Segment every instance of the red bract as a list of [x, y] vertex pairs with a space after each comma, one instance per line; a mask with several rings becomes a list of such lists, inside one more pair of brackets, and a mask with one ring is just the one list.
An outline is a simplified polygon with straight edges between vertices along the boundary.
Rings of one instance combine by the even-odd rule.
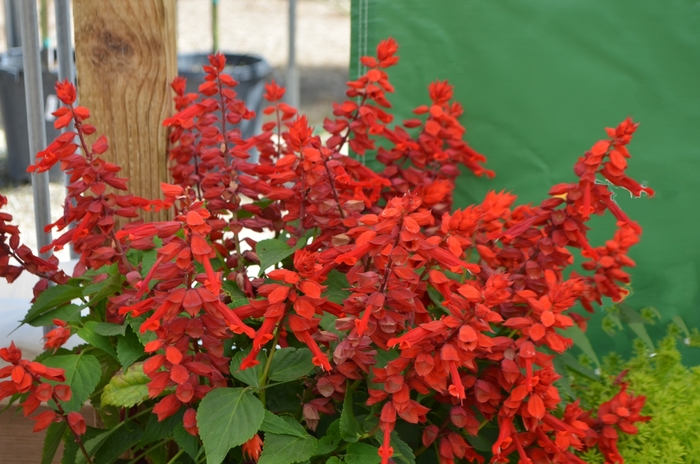
[[[126, 180], [117, 177], [120, 168], [100, 158], [110, 147], [103, 136], [88, 145], [85, 138], [97, 130], [86, 122], [90, 111], [75, 105], [75, 88], [60, 82], [56, 91], [64, 106], [55, 112], [57, 127], [76, 126], [39, 153], [31, 171], [45, 171], [58, 162], [71, 178], [63, 217], [49, 227], [64, 231], [48, 248], [56, 250], [71, 243], [81, 256], [74, 275], [91, 315], [64, 322], [46, 336], [46, 349], [58, 350], [75, 329], [101, 328], [91, 340], [110, 357], [108, 345], [117, 339], [116, 358], [123, 364], [135, 343], [144, 342], [142, 370], [148, 376], [147, 403], [159, 421], [181, 413], [183, 430], [196, 437], [207, 432], [198, 412], [210, 391], [233, 386], [242, 398], [254, 391], [263, 407], [272, 407], [264, 395], [276, 383], [296, 382], [299, 394], [290, 401], [296, 418], [315, 431], [325, 416], [341, 415], [342, 437], [354, 426], [348, 398], [367, 407], [366, 428], [354, 439], [376, 439], [382, 464], [388, 464], [403, 444], [397, 441], [398, 421], [416, 429], [425, 449], [435, 445], [440, 463], [485, 461], [466, 439], [487, 424], [500, 428], [491, 448], [491, 462], [583, 462], [573, 453], [597, 446], [610, 462], [619, 462], [617, 432], [636, 433], [644, 400], [622, 391], [598, 410], [596, 419], [576, 403], [562, 405], [553, 358], [573, 346], [565, 331], [574, 324], [585, 327], [585, 318], [571, 311], [579, 302], [589, 310], [605, 296], [620, 302], [628, 292], [631, 247], [639, 241], [641, 230], [615, 203], [610, 185], [626, 188], [636, 196], [654, 193], [627, 176], [628, 145], [637, 126], [627, 118], [574, 164], [578, 181], [554, 186], [541, 204], [516, 206], [514, 194], [490, 191], [482, 202], [452, 211], [452, 197], [461, 164], [477, 176], [494, 176], [484, 165], [487, 159], [463, 141], [465, 130], [457, 118], [464, 112], [447, 81], [428, 86], [429, 104], [415, 108], [415, 117], [394, 126], [389, 97], [393, 90], [387, 69], [399, 62], [395, 40], [381, 41], [375, 57], [361, 58], [368, 72], [348, 84], [347, 100], [333, 106], [333, 118], [323, 122], [329, 137], [323, 140], [296, 109], [281, 101], [285, 90], [273, 81], [265, 85], [264, 132], [245, 139], [237, 124], [255, 116], [236, 95], [236, 82], [225, 73], [225, 56], [212, 55], [198, 94], [186, 94], [184, 78], [174, 80], [176, 114], [163, 122], [169, 129], [172, 184], [162, 183], [163, 200], [147, 200], [113, 191], [128, 191]], [[69, 401], [71, 392], [63, 385], [51, 386], [40, 379], [62, 381], [59, 371], [23, 360], [14, 346], [0, 351], [0, 356], [12, 365], [0, 370], [0, 398], [22, 393], [25, 415], [33, 413], [43, 400]], [[19, 243], [19, 233], [8, 214], [0, 213], [0, 275], [12, 282], [24, 268], [44, 278], [35, 293], [67, 280], [52, 260], [41, 260]], [[617, 220], [616, 232], [603, 246], [589, 242], [589, 218], [609, 213]], [[85, 422], [73, 413], [66, 415], [60, 409], [37, 415], [36, 430], [66, 418], [75, 436], [85, 433]], [[305, 363], [294, 380], [275, 372], [276, 356], [297, 356]], [[263, 443], [257, 429], [241, 447], [247, 459], [258, 460]], [[298, 433], [299, 423], [281, 425], [265, 415], [264, 434]], [[145, 222], [138, 218], [138, 209], [169, 211], [169, 221]], [[146, 409], [131, 402], [120, 409], [121, 418], [139, 418]], [[360, 160], [370, 154], [383, 165], [381, 174], [371, 171]], [[582, 273], [571, 272], [576, 248], [585, 259]], [[111, 372], [119, 386], [129, 374], [126, 364]], [[117, 230], [117, 217], [132, 221]], [[97, 321], [130, 326], [117, 329]], [[258, 240], [250, 231], [273, 238]], [[92, 285], [110, 290], [86, 291]], [[326, 454], [339, 454], [344, 444]]]

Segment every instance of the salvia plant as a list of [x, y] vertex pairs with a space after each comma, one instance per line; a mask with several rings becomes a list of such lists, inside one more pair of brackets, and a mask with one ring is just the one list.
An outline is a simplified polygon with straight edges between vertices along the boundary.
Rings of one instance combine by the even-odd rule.
[[[0, 274], [10, 282], [25, 270], [41, 278], [23, 324], [56, 326], [45, 338], [45, 352], [31, 362], [13, 345], [1, 350], [0, 396], [18, 404], [40, 431], [48, 428], [43, 461], [49, 463], [62, 440], [65, 463], [365, 463], [465, 462], [582, 463], [577, 454], [594, 448], [609, 462], [624, 462], [616, 447], [619, 434], [635, 434], [645, 400], [620, 387], [597, 411], [560, 398], [553, 361], [573, 345], [565, 329], [585, 325], [585, 318], [569, 310], [579, 303], [589, 310], [605, 296], [618, 303], [627, 295], [629, 252], [642, 231], [613, 201], [611, 186], [624, 187], [636, 196], [654, 193], [627, 176], [628, 145], [637, 125], [627, 118], [575, 162], [576, 182], [555, 185], [541, 204], [515, 206], [515, 195], [490, 191], [482, 202], [453, 211], [453, 191], [462, 166], [478, 176], [494, 176], [483, 165], [486, 159], [463, 140], [465, 130], [458, 120], [463, 110], [446, 81], [429, 85], [430, 104], [414, 109], [415, 117], [394, 126], [387, 95], [393, 91], [385, 69], [397, 64], [397, 44], [391, 38], [378, 44], [376, 56], [361, 59], [368, 72], [348, 84], [347, 101], [333, 106], [333, 118], [323, 124], [328, 137], [322, 140], [296, 110], [283, 102], [284, 89], [273, 82], [266, 86], [263, 133], [244, 139], [236, 125], [255, 116], [236, 95], [236, 82], [224, 73], [225, 57], [212, 54], [199, 94], [186, 94], [184, 78], [174, 80], [176, 114], [168, 119], [172, 184], [162, 184], [163, 199], [146, 199], [131, 195], [119, 167], [102, 158], [109, 145], [88, 122], [90, 111], [76, 104], [76, 91], [70, 83], [57, 83], [56, 128], [73, 127], [38, 154], [31, 171], [42, 172], [59, 163], [70, 179], [63, 216], [48, 227], [61, 233], [42, 253], [70, 246], [80, 255], [72, 275], [63, 273], [56, 258], [41, 259], [22, 243], [8, 213], [0, 213]], [[587, 220], [608, 213], [618, 221], [614, 235], [602, 245], [589, 244]], [[98, 419], [89, 427], [79, 411], [89, 401]], [[358, 160], [371, 153], [384, 169], [375, 173]], [[148, 222], [139, 218], [150, 210], [170, 215], [168, 221]], [[75, 333], [85, 342], [70, 351], [61, 346]], [[584, 259], [581, 273], [572, 271], [576, 248]], [[49, 409], [35, 413], [42, 402]]]

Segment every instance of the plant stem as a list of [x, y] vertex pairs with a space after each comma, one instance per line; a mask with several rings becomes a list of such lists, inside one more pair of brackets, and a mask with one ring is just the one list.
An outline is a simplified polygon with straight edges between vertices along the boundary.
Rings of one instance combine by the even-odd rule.
[[154, 445], [146, 450], [143, 451], [127, 463], [128, 464], [136, 464], [139, 460], [145, 456], [150, 452], [156, 448], [161, 446], [167, 443], [171, 439], [164, 439]]
[[266, 396], [268, 376], [270, 370], [273, 357], [276, 350], [277, 345], [281, 331], [281, 326], [285, 318], [284, 314], [278, 323], [276, 328], [273, 341], [272, 346], [269, 353], [267, 361], [261, 376], [261, 389], [259, 393], [259, 398], [262, 403], [265, 408], [266, 406]]
[[174, 464], [179, 457], [184, 453], [184, 449], [180, 449], [167, 463], [168, 464]]

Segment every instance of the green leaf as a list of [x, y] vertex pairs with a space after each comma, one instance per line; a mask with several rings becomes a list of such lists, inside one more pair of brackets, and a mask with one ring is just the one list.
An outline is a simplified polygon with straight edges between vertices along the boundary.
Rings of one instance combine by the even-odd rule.
[[260, 276], [269, 268], [274, 266], [289, 256], [293, 254], [295, 250], [282, 241], [277, 239], [266, 239], [257, 243], [255, 251], [260, 261]]
[[124, 335], [127, 325], [109, 323], [105, 322], [98, 322], [94, 327], [94, 331], [98, 334], [105, 336], [109, 336]]
[[323, 437], [318, 440], [317, 448], [314, 455], [319, 456], [331, 453], [337, 448], [341, 441], [339, 426], [340, 420], [337, 419], [331, 423]]
[[[600, 376], [592, 369], [584, 365], [577, 359], [566, 351], [565, 353], [557, 354], [553, 360], [555, 364], [559, 363], [560, 365], [569, 369], [591, 380], [599, 381]], [[556, 371], [563, 375], [565, 372], [559, 372], [558, 367]]]
[[331, 314], [326, 314], [328, 315], [323, 316], [321, 320], [320, 325], [323, 330], [336, 334], [341, 340], [344, 336], [344, 333], [336, 329], [336, 323], [337, 317]]
[[23, 324], [29, 324], [38, 317], [51, 310], [69, 302], [82, 296], [83, 289], [79, 287], [75, 287], [68, 285], [57, 285], [49, 287], [40, 294], [27, 313], [25, 317], [21, 322]]
[[184, 450], [195, 462], [200, 450], [200, 443], [198, 438], [193, 436], [185, 430], [181, 419], [175, 426], [173, 433], [174, 439], [178, 446]]
[[365, 443], [350, 443], [348, 446], [344, 461], [349, 464], [377, 464], [381, 463], [381, 458], [378, 454], [378, 448]]
[[115, 374], [104, 388], [101, 398], [101, 405], [110, 405], [118, 407], [130, 407], [139, 404], [148, 398], [148, 389], [147, 385], [151, 380], [143, 371], [143, 363], [137, 363], [126, 369], [126, 372], [120, 371]]
[[639, 338], [643, 341], [649, 350], [653, 352], [655, 348], [654, 344], [649, 335], [643, 323], [634, 322], [628, 324], [629, 326], [637, 336]]
[[284, 348], [276, 351], [272, 359], [269, 376], [271, 380], [278, 381], [288, 381], [298, 379], [306, 375], [314, 369], [312, 361], [313, 356], [311, 352], [308, 348]]
[[129, 421], [106, 438], [94, 455], [94, 463], [107, 464], [111, 464], [117, 461], [121, 455], [140, 442], [144, 433], [143, 429], [135, 421]]
[[[415, 457], [410, 446], [401, 439], [396, 431], [393, 431], [390, 436], [391, 446], [394, 450], [392, 457], [395, 461], [399, 461], [408, 464], [415, 464]], [[376, 439], [381, 445], [383, 442], [383, 434], [379, 433], [374, 435]]]
[[174, 430], [178, 423], [182, 423], [182, 419], [186, 408], [181, 408], [178, 412], [162, 421], [159, 421], [157, 415], [153, 414], [149, 415], [148, 420], [145, 426], [144, 433], [142, 440], [143, 445], [161, 440], [167, 437], [173, 436]]
[[334, 269], [329, 272], [328, 277], [324, 284], [328, 287], [324, 296], [328, 298], [331, 301], [338, 304], [343, 304], [344, 300], [349, 297], [351, 293], [347, 290], [350, 286], [344, 273], [342, 273]]
[[313, 455], [317, 445], [317, 440], [310, 436], [304, 438], [288, 435], [281, 435], [266, 433], [263, 451], [257, 464], [289, 464], [306, 461]]
[[563, 335], [572, 339], [574, 343], [579, 349], [595, 363], [596, 367], [600, 368], [601, 365], [596, 353], [591, 344], [587, 336], [578, 326], [575, 325], [570, 327], [563, 332]]
[[42, 453], [41, 464], [50, 464], [52, 463], [57, 450], [67, 430], [67, 421], [62, 421], [58, 423], [52, 423], [48, 428], [45, 435]]
[[250, 391], [240, 388], [218, 388], [209, 392], [203, 399], [197, 412], [197, 422], [204, 447], [207, 452], [207, 464], [218, 464], [223, 461], [229, 450], [246, 442], [259, 430], [264, 418], [264, 409], [262, 404]]
[[99, 362], [94, 356], [83, 354], [79, 355], [68, 355], [51, 357], [46, 359], [43, 364], [49, 367], [60, 368], [65, 370], [66, 384], [70, 386], [72, 393], [72, 397], [70, 401], [63, 403], [63, 407], [66, 412], [76, 412], [80, 410], [89, 397], [94, 391], [100, 380], [102, 370]]
[[256, 359], [260, 362], [257, 365], [244, 370], [240, 370], [240, 366], [244, 358], [250, 353], [250, 349], [245, 349], [247, 350], [237, 352], [231, 361], [230, 366], [231, 375], [247, 385], [258, 388], [261, 386], [260, 382], [260, 378], [265, 365], [267, 362], [267, 354], [263, 351], [259, 352]]
[[143, 278], [148, 273], [155, 263], [157, 259], [157, 254], [158, 248], [162, 247], [162, 241], [159, 237], [154, 237], [154, 242], [156, 246], [152, 249], [144, 251], [141, 260], [141, 271]]
[[79, 306], [72, 304], [66, 304], [55, 309], [49, 310], [33, 319], [29, 324], [30, 326], [39, 327], [53, 324], [53, 319], [57, 319], [65, 321], [79, 321], [81, 309]]
[[128, 323], [141, 342], [145, 346], [149, 342], [154, 340], [158, 337], [154, 332], [150, 331], [143, 333], [140, 332], [140, 328], [142, 324], [146, 319], [146, 314], [135, 318], [127, 316]]
[[119, 273], [117, 263], [113, 263], [107, 270], [109, 277], [103, 281], [88, 286], [83, 289], [83, 297], [89, 297], [89, 303], [84, 305], [84, 308], [88, 306], [93, 307], [101, 301], [113, 295], [117, 292], [121, 290], [123, 276]]
[[326, 462], [326, 464], [341, 464], [342, 462], [338, 457], [334, 456], [331, 456]]
[[119, 337], [117, 341], [117, 357], [122, 367], [126, 368], [145, 355], [144, 348], [136, 334], [129, 328], [123, 337]]
[[353, 407], [354, 406], [353, 399], [353, 391], [349, 386], [346, 390], [343, 406], [340, 419], [340, 434], [343, 440], [350, 442], [357, 442], [360, 436], [362, 436], [364, 432], [362, 427], [355, 417]]
[[118, 358], [111, 341], [108, 337], [99, 334], [94, 330], [99, 323], [95, 321], [87, 321], [83, 327], [79, 329], [77, 333], [79, 337], [95, 347], [96, 347], [116, 358]]
[[682, 331], [687, 339], [691, 338], [691, 334], [685, 322], [682, 317], [681, 317], [677, 315], [672, 318], [672, 322]]
[[239, 288], [235, 282], [231, 280], [225, 280], [222, 285], [222, 289], [230, 296], [232, 300], [243, 299], [247, 299], [245, 295]]
[[265, 415], [260, 430], [279, 435], [289, 435], [301, 438], [309, 437], [309, 435], [303, 427], [293, 418], [286, 416], [281, 417], [274, 414], [267, 410], [265, 410]]

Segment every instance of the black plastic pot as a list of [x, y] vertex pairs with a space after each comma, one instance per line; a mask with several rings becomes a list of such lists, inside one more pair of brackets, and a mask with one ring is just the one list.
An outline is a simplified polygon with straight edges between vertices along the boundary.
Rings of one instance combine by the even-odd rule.
[[[9, 177], [17, 181], [30, 181], [30, 174], [25, 171], [30, 163], [34, 163], [33, 154], [29, 154], [29, 148], [23, 65], [21, 48], [12, 48], [6, 54], [0, 55], [0, 107], [6, 139]], [[51, 142], [59, 133], [53, 126], [54, 117], [50, 113], [56, 109], [57, 100], [55, 93], [54, 86], [58, 78], [56, 73], [44, 69], [42, 73], [43, 89], [46, 113], [45, 121], [47, 144]], [[61, 182], [62, 174], [57, 165], [49, 173], [49, 177], [52, 182]]]
[[[272, 75], [272, 66], [261, 56], [224, 53], [227, 65], [224, 72], [232, 76], [239, 84], [234, 89], [237, 93], [239, 98], [243, 100], [248, 108], [255, 111], [256, 115], [260, 115], [263, 103], [264, 85]], [[204, 73], [201, 66], [209, 65], [208, 54], [198, 53], [194, 54], [182, 54], [178, 56], [178, 74], [187, 78], [186, 92], [196, 92], [200, 84], [204, 82]], [[240, 127], [243, 137], [249, 137], [261, 131], [261, 117], [252, 120], [242, 121]]]

